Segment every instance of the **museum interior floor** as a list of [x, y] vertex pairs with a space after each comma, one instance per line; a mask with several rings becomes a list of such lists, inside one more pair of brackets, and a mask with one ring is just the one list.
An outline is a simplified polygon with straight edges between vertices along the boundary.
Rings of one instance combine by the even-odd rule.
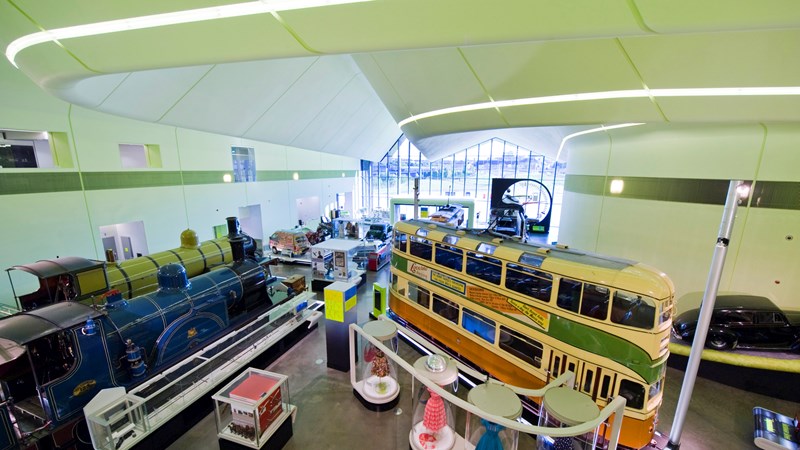
[[[356, 399], [350, 385], [349, 374], [327, 368], [324, 324], [322, 320], [318, 328], [265, 369], [288, 375], [291, 401], [297, 408], [296, 420], [293, 426], [293, 436], [284, 448], [288, 450], [369, 448], [373, 450], [409, 448], [408, 437], [413, 413], [412, 408], [409, 375], [401, 376], [401, 392], [399, 405], [393, 410], [379, 413], [368, 410]], [[744, 391], [698, 377], [681, 438], [682, 449], [754, 449], [752, 407], [760, 406], [792, 417], [800, 411], [800, 404]], [[173, 450], [218, 448], [213, 412], [194, 426], [168, 448]], [[665, 435], [669, 434], [684, 373], [669, 367], [667, 375], [664, 398], [657, 429]], [[372, 283], [376, 281], [385, 283], [388, 278], [388, 265], [379, 273], [369, 272], [367, 282], [359, 290], [357, 310], [358, 324], [368, 321], [372, 300]], [[310, 267], [299, 265], [273, 265], [273, 275], [285, 276], [300, 272], [310, 277]], [[412, 348], [401, 341], [399, 353], [409, 362], [419, 357]], [[520, 449], [535, 449], [532, 438], [524, 437], [520, 439]], [[460, 394], [467, 389], [459, 389]]]

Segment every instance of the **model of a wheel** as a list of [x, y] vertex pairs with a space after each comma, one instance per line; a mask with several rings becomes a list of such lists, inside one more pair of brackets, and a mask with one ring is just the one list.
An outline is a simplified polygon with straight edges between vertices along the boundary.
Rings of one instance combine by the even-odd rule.
[[274, 254], [278, 254], [278, 250], [274, 245], [271, 249], [272, 253]]
[[708, 337], [706, 341], [706, 345], [711, 348], [717, 350], [725, 350], [734, 348], [735, 342], [730, 338], [720, 334], [713, 334]]

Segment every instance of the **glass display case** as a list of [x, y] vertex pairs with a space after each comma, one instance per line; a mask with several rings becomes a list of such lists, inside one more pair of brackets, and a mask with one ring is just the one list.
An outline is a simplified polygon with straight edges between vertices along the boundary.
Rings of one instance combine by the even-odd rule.
[[[412, 426], [409, 436], [409, 442], [412, 449], [419, 450], [449, 450], [459, 441], [459, 448], [463, 447], [463, 440], [454, 430], [455, 424], [451, 405], [438, 394], [420, 382], [412, 401], [413, 412]], [[454, 393], [457, 388], [458, 370], [455, 361], [442, 355], [433, 354], [419, 358], [414, 364], [417, 377], [429, 379], [446, 390]]]
[[[596, 419], [600, 414], [600, 409], [590, 396], [567, 387], [556, 387], [548, 390], [543, 397], [541, 410], [538, 421], [539, 426], [562, 428], [576, 425]], [[537, 450], [579, 450], [595, 448], [601, 438], [598, 434], [598, 428], [592, 432], [577, 436], [567, 436], [557, 437], [541, 434], [537, 436]]]
[[220, 444], [224, 440], [250, 448], [259, 449], [263, 447], [293, 412], [295, 407], [289, 403], [288, 377], [280, 374], [249, 368], [211, 397], [215, 400], [215, 417]]
[[84, 408], [84, 413], [94, 449], [113, 450], [120, 448], [126, 441], [139, 435], [145, 434], [150, 430], [150, 426], [142, 400], [138, 398], [132, 398], [125, 395], [125, 388], [119, 387], [101, 390]]
[[[361, 378], [354, 384], [354, 390], [360, 397], [363, 405], [374, 410], [385, 410], [393, 408], [397, 403], [400, 387], [397, 378], [397, 369], [394, 361], [367, 339], [361, 338], [360, 345], [358, 365]], [[391, 349], [395, 349], [397, 344], [397, 327], [393, 322], [382, 320], [377, 320], [366, 323], [362, 328], [365, 334], [373, 337]]]
[[[470, 439], [465, 447], [469, 449], [482, 450], [516, 450], [518, 445], [519, 432], [505, 427], [468, 412], [466, 434]], [[490, 415], [502, 417], [513, 421], [519, 418], [522, 412], [522, 405], [518, 396], [509, 388], [498, 384], [486, 383], [471, 389], [468, 395], [468, 401]]]

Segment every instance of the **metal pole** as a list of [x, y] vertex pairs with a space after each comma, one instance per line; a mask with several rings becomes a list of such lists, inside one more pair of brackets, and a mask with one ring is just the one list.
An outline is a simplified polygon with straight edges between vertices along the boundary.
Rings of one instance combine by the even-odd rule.
[[420, 181], [419, 178], [415, 178], [413, 184], [414, 202], [413, 200], [414, 207], [413, 218], [418, 220], [419, 216], [419, 185]]
[[738, 196], [737, 189], [744, 183], [739, 180], [732, 180], [729, 185], [725, 206], [716, 244], [703, 297], [696, 330], [684, 377], [667, 448], [676, 450], [680, 448], [680, 440], [695, 382], [717, 294], [736, 213], [738, 205]]

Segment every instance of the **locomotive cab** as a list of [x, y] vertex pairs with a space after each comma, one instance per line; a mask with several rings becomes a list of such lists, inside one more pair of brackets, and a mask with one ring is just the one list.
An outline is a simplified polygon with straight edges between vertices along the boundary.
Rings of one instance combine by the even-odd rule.
[[[106, 292], [109, 287], [105, 272], [105, 262], [92, 260], [77, 257], [65, 257], [49, 260], [41, 260], [31, 264], [17, 265], [7, 269], [19, 310], [26, 311], [61, 301], [81, 301]], [[38, 284], [38, 288], [26, 294], [18, 295], [14, 285], [15, 278], [17, 282], [17, 287], [33, 284]], [[17, 271], [32, 275], [38, 279], [31, 283], [23, 278], [19, 277], [12, 277], [12, 271]]]

